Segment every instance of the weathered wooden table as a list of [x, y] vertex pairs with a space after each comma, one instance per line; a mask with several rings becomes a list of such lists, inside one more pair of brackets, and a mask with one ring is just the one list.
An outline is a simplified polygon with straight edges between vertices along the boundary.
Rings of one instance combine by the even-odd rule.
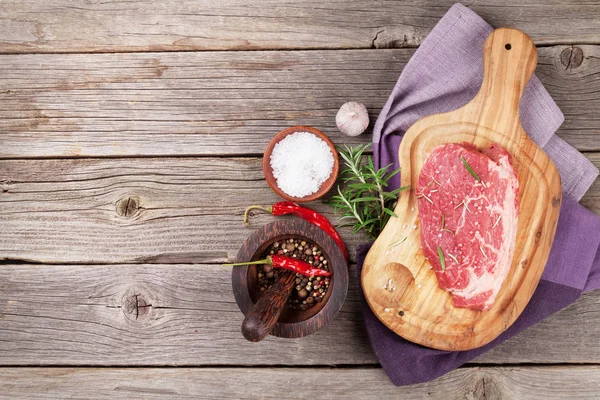
[[[452, 2], [223, 0], [133, 1], [5, 0], [0, 7], [0, 302], [0, 397], [47, 398], [88, 397], [123, 398], [372, 398], [598, 398], [600, 391], [600, 290], [583, 296], [575, 304], [456, 371], [427, 384], [398, 388], [390, 384], [370, 349], [361, 318], [356, 278], [352, 282], [345, 306], [333, 323], [315, 335], [299, 340], [268, 339], [258, 344], [247, 343], [240, 334], [241, 315], [233, 299], [229, 268], [219, 265], [233, 259], [242, 241], [253, 231], [240, 223], [245, 205], [277, 201], [261, 175], [261, 153], [270, 137], [286, 126], [306, 124], [322, 129], [337, 143], [365, 143], [371, 135], [344, 139], [334, 127], [334, 114], [345, 100], [363, 101], [375, 118], [409, 57]], [[539, 46], [538, 75], [567, 117], [558, 134], [600, 166], [600, 6], [598, 2], [493, 0], [469, 5], [495, 26], [513, 26], [528, 32]], [[600, 214], [600, 182], [596, 182], [581, 203]], [[350, 248], [365, 239], [343, 231]], [[265, 215], [253, 217], [254, 228], [273, 220]], [[316, 208], [333, 218], [329, 207], [315, 203]]]

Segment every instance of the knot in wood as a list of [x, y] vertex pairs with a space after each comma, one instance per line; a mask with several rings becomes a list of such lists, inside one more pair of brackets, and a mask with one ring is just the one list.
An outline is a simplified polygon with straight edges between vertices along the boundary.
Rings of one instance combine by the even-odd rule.
[[554, 197], [552, 200], [552, 206], [554, 207], [558, 207], [560, 205], [561, 201], [560, 197]]
[[476, 381], [474, 387], [471, 389], [472, 391], [470, 398], [475, 399], [473, 400], [485, 399], [485, 378], [481, 378]]
[[5, 179], [1, 179], [0, 182], [1, 192], [4, 193], [5, 193], [9, 192], [9, 190], [13, 183], [12, 181]]
[[122, 304], [122, 309], [127, 319], [134, 322], [140, 322], [149, 319], [152, 309], [152, 304], [147, 300], [145, 295], [139, 292], [134, 291], [130, 291], [123, 297]]
[[124, 218], [131, 218], [138, 212], [139, 208], [139, 199], [134, 196], [130, 196], [122, 199], [117, 202], [116, 211], [118, 215]]
[[565, 68], [565, 70], [572, 70], [578, 67], [582, 64], [583, 58], [583, 52], [581, 48], [572, 46], [563, 50], [560, 56], [561, 63]]
[[537, 232], [536, 230], [535, 239], [535, 244], [537, 244], [538, 243], [540, 239], [542, 234], [541, 229], [540, 227]]

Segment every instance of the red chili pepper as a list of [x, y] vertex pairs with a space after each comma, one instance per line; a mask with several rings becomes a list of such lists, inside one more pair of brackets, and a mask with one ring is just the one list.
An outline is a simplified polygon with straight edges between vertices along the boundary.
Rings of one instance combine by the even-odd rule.
[[261, 264], [266, 264], [271, 265], [275, 268], [280, 268], [290, 270], [310, 277], [317, 276], [331, 276], [330, 272], [313, 266], [303, 261], [289, 257], [278, 255], [270, 255], [264, 259], [256, 261], [228, 264], [223, 264], [226, 266], [239, 266]]
[[348, 253], [345, 245], [340, 235], [326, 217], [315, 211], [301, 206], [296, 203], [288, 201], [282, 201], [267, 207], [259, 205], [252, 205], [247, 208], [244, 215], [244, 224], [248, 226], [248, 220], [249, 210], [258, 209], [268, 212], [275, 216], [279, 216], [291, 214], [295, 215], [320, 228], [331, 236], [340, 248], [347, 262], [348, 260]]

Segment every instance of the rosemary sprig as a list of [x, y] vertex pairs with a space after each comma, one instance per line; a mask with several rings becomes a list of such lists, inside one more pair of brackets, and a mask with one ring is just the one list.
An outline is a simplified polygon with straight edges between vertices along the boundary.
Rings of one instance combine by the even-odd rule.
[[481, 252], [485, 258], [489, 258], [488, 257], [484, 251], [481, 245], [480, 244], [479, 248]]
[[455, 232], [445, 227], [445, 218], [444, 214], [441, 214], [441, 227], [440, 231], [446, 231], [452, 234], [453, 235], [455, 235]]
[[460, 207], [461, 206], [465, 206], [463, 207], [467, 209], [467, 211], [471, 212], [471, 211], [468, 207], [464, 200], [462, 202], [456, 205], [453, 209], [456, 209]]
[[440, 246], [438, 244], [437, 248], [438, 254], [440, 260], [441, 268], [442, 272], [444, 272], [446, 268], [445, 260], [444, 255]]
[[402, 187], [391, 191], [387, 190], [389, 180], [398, 174], [400, 170], [388, 171], [390, 165], [379, 169], [375, 169], [372, 157], [364, 154], [369, 146], [368, 144], [349, 147], [345, 144], [343, 148], [337, 148], [344, 165], [340, 173], [340, 178], [344, 186], [338, 185], [337, 190], [338, 194], [333, 196], [328, 203], [334, 207], [336, 213], [341, 214], [340, 221], [345, 221], [341, 226], [352, 226], [355, 234], [363, 229], [369, 237], [376, 238], [383, 229], [390, 217], [398, 218], [394, 211], [399, 193], [409, 187]]
[[424, 198], [432, 204], [434, 204], [432, 200], [430, 199], [432, 198], [430, 198], [424, 194], [421, 194], [416, 196], [417, 199], [422, 198]]
[[473, 170], [467, 161], [463, 156], [461, 156], [461, 160], [464, 165], [470, 174], [480, 183], [481, 183], [481, 179], [478, 176]]
[[448, 256], [451, 258], [458, 264], [458, 260], [455, 256], [450, 253], [447, 253], [447, 257]]
[[389, 245], [390, 249], [391, 248], [400, 244], [406, 241], [408, 237], [404, 237], [404, 238], [397, 241]]
[[498, 224], [500, 222], [501, 216], [502, 215], [499, 215], [492, 228], [495, 228]]

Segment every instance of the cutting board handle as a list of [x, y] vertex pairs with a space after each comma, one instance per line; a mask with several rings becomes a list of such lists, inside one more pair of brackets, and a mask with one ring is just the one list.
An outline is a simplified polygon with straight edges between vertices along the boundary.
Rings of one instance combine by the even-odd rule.
[[483, 125], [498, 132], [509, 132], [514, 136], [523, 135], [519, 120], [519, 104], [523, 92], [536, 67], [537, 61], [537, 54], [535, 45], [528, 35], [519, 30], [507, 28], [500, 28], [493, 31], [485, 41], [483, 53], [484, 73], [482, 85], [477, 95], [467, 106], [472, 108], [472, 116], [476, 123]]

